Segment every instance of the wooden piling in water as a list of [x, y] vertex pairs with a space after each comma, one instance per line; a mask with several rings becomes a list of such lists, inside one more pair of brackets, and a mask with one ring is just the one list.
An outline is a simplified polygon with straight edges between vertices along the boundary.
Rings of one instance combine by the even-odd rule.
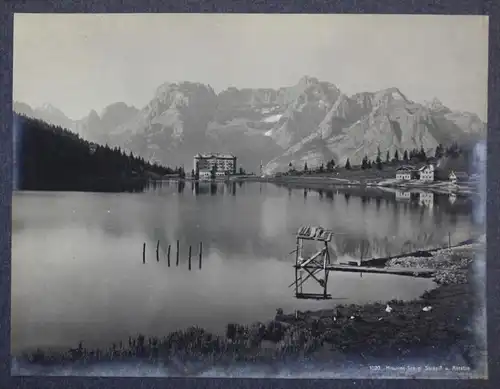
[[159, 262], [159, 246], [160, 242], [159, 240], [157, 241], [156, 254], [157, 262]]
[[449, 231], [448, 233], [448, 247], [450, 250], [451, 246], [451, 235]]
[[199, 269], [203, 268], [202, 267], [202, 254], [203, 246], [202, 242], [200, 242], [199, 247]]
[[143, 264], [145, 264], [145, 254], [146, 244], [144, 241], [143, 246]]
[[191, 259], [192, 251], [192, 247], [190, 244], [189, 248], [188, 263], [188, 269], [191, 270]]
[[178, 239], [176, 243], [177, 245], [176, 260], [176, 266], [180, 265], [179, 264], [179, 241]]
[[167, 256], [167, 262], [169, 268], [170, 266], [170, 256], [171, 250], [171, 246], [169, 243], [168, 247]]

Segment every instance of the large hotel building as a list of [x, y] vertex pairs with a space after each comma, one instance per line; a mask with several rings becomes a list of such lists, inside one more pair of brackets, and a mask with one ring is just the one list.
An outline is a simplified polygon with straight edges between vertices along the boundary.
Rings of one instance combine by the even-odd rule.
[[194, 156], [193, 166], [194, 172], [202, 173], [211, 172], [211, 171], [215, 165], [217, 173], [236, 174], [236, 157], [230, 154], [198, 154]]

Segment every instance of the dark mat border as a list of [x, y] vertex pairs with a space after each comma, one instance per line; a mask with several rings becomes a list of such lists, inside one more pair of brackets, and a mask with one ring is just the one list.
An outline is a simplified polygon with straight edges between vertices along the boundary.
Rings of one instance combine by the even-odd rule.
[[[401, 385], [408, 389], [417, 388], [497, 388], [500, 382], [499, 371], [500, 333], [498, 324], [500, 293], [497, 283], [499, 272], [498, 260], [499, 244], [498, 206], [500, 166], [499, 128], [500, 120], [499, 108], [500, 80], [500, 33], [498, 0], [482, 1], [448, 0], [378, 0], [331, 1], [327, 0], [290, 1], [264, 0], [248, 1], [216, 0], [180, 1], [145, 0], [141, 1], [123, 0], [66, 0], [3, 0], [0, 5], [0, 182], [0, 388], [121, 388], [165, 388], [169, 387], [182, 389], [207, 388], [220, 389], [232, 387], [247, 388], [315, 388], [395, 388]], [[11, 377], [9, 349], [10, 341], [10, 277], [11, 233], [12, 145], [12, 40], [13, 12], [47, 13], [56, 12], [69, 13], [92, 12], [128, 13], [147, 12], [220, 12], [251, 13], [371, 13], [400, 14], [480, 14], [489, 15], [489, 85], [487, 195], [487, 273], [489, 364], [489, 380], [355, 380], [266, 379], [152, 378], [34, 377]]]

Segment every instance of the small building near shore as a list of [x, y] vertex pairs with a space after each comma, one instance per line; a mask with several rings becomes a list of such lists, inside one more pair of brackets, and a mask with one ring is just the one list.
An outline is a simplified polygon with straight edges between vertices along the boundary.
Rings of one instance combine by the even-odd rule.
[[410, 166], [402, 166], [396, 170], [396, 179], [399, 180], [403, 180], [408, 181], [416, 178], [416, 173], [414, 167]]
[[431, 182], [435, 181], [435, 170], [434, 165], [430, 164], [429, 165], [425, 165], [418, 169], [418, 171], [419, 181], [424, 182]]
[[460, 182], [466, 182], [469, 180], [469, 176], [464, 172], [456, 172], [452, 171], [449, 175], [449, 179], [452, 184], [456, 184]]

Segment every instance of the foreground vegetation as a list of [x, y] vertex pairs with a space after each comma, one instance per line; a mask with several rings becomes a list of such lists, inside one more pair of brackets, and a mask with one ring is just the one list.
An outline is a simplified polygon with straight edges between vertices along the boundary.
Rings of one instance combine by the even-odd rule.
[[82, 343], [76, 348], [63, 353], [40, 350], [22, 355], [19, 360], [39, 365], [84, 364], [107, 361], [119, 361], [144, 360], [176, 368], [182, 374], [192, 374], [212, 366], [228, 366], [237, 362], [270, 364], [281, 361], [299, 361], [336, 362], [336, 366], [354, 360], [361, 361], [372, 361], [380, 358], [431, 357], [435, 355], [445, 355], [448, 359], [441, 363], [456, 363], [458, 351], [461, 355], [457, 358], [474, 368], [484, 352], [478, 344], [471, 329], [471, 319], [482, 303], [481, 294], [472, 283], [474, 257], [484, 249], [483, 244], [472, 244], [456, 249], [437, 252], [430, 257], [398, 259], [398, 264], [405, 266], [431, 266], [447, 273], [447, 277], [436, 277], [439, 286], [415, 301], [389, 301], [392, 312], [386, 312], [386, 303], [379, 303], [363, 305], [337, 305], [333, 309], [314, 312], [297, 312], [285, 315], [279, 308], [275, 318], [265, 323], [258, 322], [251, 325], [228, 324], [225, 335], [214, 335], [196, 326], [171, 333], [162, 338], [147, 338], [142, 335], [129, 339], [127, 344], [114, 344], [106, 350], [87, 349]]

